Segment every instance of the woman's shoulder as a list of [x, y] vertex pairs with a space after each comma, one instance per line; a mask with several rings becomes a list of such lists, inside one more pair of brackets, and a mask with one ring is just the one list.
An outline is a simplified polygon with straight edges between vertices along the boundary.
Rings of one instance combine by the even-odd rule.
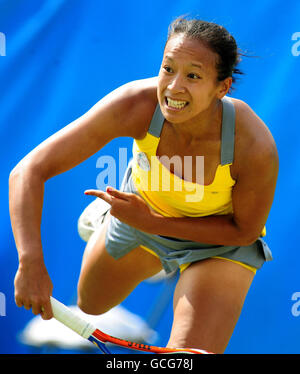
[[126, 122], [130, 122], [130, 126], [132, 130], [132, 138], [141, 139], [146, 135], [154, 112], [157, 104], [157, 77], [151, 77], [153, 78], [142, 79], [129, 82], [123, 85], [117, 89], [118, 93], [127, 103], [127, 105], [123, 107], [125, 112], [121, 114]]
[[157, 90], [157, 82], [158, 78], [156, 77], [150, 77], [152, 78], [148, 78], [131, 81], [121, 86], [120, 89], [122, 89], [128, 93], [137, 97], [137, 98], [144, 99], [150, 99], [155, 100], [157, 96], [156, 94]]
[[235, 151], [235, 156], [234, 167], [237, 173], [240, 168], [250, 164], [260, 166], [265, 166], [266, 163], [273, 164], [278, 164], [278, 154], [276, 144], [273, 136], [269, 128], [253, 109], [245, 102], [236, 98], [232, 98], [235, 107], [236, 117]]
[[259, 116], [246, 102], [235, 98], [232, 98], [235, 107], [236, 117], [236, 141], [241, 143], [244, 148], [252, 149], [256, 151], [266, 152], [267, 151], [274, 151], [276, 147], [275, 141], [271, 132], [269, 128], [265, 122]]

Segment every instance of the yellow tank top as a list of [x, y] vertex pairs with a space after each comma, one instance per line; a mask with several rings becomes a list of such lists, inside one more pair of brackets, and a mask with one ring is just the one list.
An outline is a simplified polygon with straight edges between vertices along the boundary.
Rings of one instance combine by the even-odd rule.
[[[232, 205], [232, 189], [235, 183], [230, 174], [230, 166], [233, 162], [234, 150], [235, 118], [235, 113], [234, 106], [231, 100], [225, 97], [221, 100], [223, 105], [222, 124], [221, 153], [221, 164], [218, 165], [213, 182], [209, 185], [200, 184], [187, 181], [170, 172], [168, 168], [162, 164], [156, 154], [160, 138], [161, 131], [164, 123], [164, 119], [158, 103], [146, 136], [141, 140], [134, 140], [133, 147], [132, 179], [136, 189], [152, 209], [164, 216], [171, 217], [201, 217], [211, 215], [225, 215], [233, 212]], [[204, 166], [199, 162], [200, 165], [199, 170]], [[266, 234], [265, 227], [262, 236]], [[168, 161], [172, 162], [172, 158]]]

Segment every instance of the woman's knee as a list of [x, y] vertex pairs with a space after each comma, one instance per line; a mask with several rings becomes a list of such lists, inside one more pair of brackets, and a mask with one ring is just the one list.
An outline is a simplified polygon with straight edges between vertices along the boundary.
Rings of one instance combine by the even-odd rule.
[[79, 279], [77, 289], [77, 304], [82, 311], [88, 314], [99, 315], [104, 313], [120, 303], [121, 294], [120, 287], [118, 291], [116, 286], [112, 287], [113, 279], [113, 269], [109, 275], [110, 264], [106, 264], [107, 270], [103, 270], [105, 260], [98, 268], [96, 264], [84, 265], [86, 266], [81, 273]]
[[86, 251], [88, 252], [84, 258], [78, 283], [78, 305], [85, 313], [98, 315], [106, 312], [115, 306], [120, 304], [134, 289], [140, 282], [160, 271], [162, 267], [160, 261], [155, 257], [139, 247], [136, 248], [116, 261], [106, 250], [104, 236], [100, 236], [93, 244], [93, 248], [88, 248], [88, 243]]
[[77, 303], [78, 306], [84, 313], [92, 315], [100, 315], [105, 313], [110, 310], [113, 306], [110, 306], [105, 303], [98, 298], [96, 299], [91, 298], [84, 294], [84, 292], [78, 292]]
[[105, 248], [105, 229], [102, 232], [94, 233], [89, 240], [86, 246], [82, 261], [81, 269], [78, 281], [77, 290], [77, 304], [82, 311], [88, 314], [97, 315], [102, 314], [109, 310], [111, 306], [107, 304], [107, 284], [105, 280], [105, 268], [109, 268], [111, 259]]
[[107, 300], [105, 300], [106, 293], [105, 290], [101, 290], [101, 283], [99, 283], [99, 277], [93, 277], [93, 274], [88, 272], [82, 271], [78, 281], [77, 290], [77, 304], [82, 311], [88, 314], [95, 315], [99, 315], [104, 313], [111, 308], [107, 305]]

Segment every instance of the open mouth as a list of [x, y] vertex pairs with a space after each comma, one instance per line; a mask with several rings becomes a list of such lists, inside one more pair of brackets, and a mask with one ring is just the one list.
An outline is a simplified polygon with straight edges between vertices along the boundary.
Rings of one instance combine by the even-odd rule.
[[170, 97], [165, 97], [165, 101], [168, 108], [176, 110], [181, 110], [186, 107], [189, 103], [188, 101], [177, 100], [169, 98]]

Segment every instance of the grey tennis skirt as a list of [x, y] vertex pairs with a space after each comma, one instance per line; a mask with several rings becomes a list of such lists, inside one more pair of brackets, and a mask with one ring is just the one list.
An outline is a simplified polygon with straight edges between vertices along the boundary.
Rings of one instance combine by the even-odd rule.
[[[232, 260], [241, 262], [257, 269], [261, 268], [265, 261], [272, 261], [272, 254], [266, 242], [261, 238], [249, 246], [233, 246], [211, 245], [197, 242], [150, 234], [138, 230], [122, 222], [108, 213], [109, 221], [105, 241], [106, 248], [109, 254], [116, 259], [120, 258], [135, 248], [142, 245], [154, 252], [160, 259], [164, 269], [168, 273], [172, 272], [184, 264], [191, 263], [215, 256], [226, 258]], [[131, 177], [131, 161], [128, 166], [121, 185], [121, 191], [138, 194]]]

